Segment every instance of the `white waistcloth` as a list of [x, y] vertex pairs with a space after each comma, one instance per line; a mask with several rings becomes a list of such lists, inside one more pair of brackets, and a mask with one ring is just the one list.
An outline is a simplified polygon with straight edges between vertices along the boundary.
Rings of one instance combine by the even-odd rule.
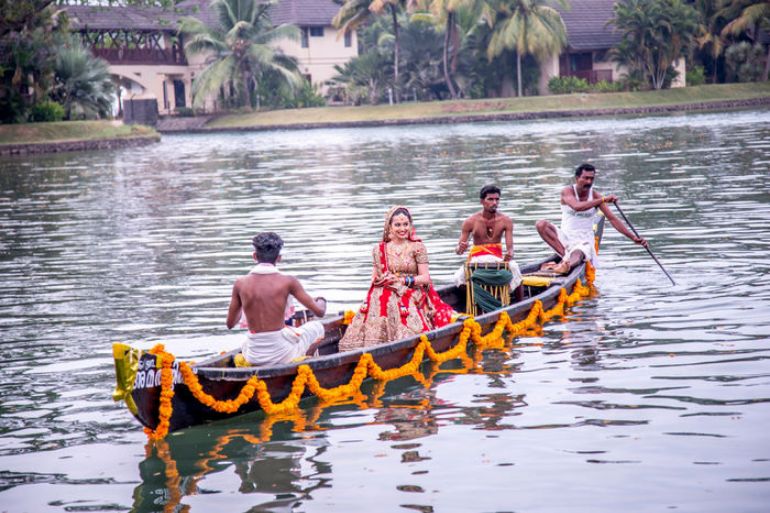
[[[522, 278], [518, 264], [512, 260], [509, 263], [509, 269], [513, 275], [510, 284], [511, 291], [521, 284]], [[504, 260], [493, 255], [485, 254], [470, 258], [470, 263], [492, 263], [501, 262]], [[465, 267], [463, 264], [453, 275], [453, 281], [456, 286], [460, 286], [466, 284]]]
[[578, 251], [582, 252], [591, 263], [595, 265], [597, 262], [597, 255], [595, 249], [593, 228], [587, 232], [567, 232], [557, 227], [558, 238], [565, 250], [564, 259], [568, 259], [573, 252]]
[[248, 333], [242, 347], [242, 353], [245, 359], [252, 365], [272, 365], [288, 363], [297, 358], [305, 355], [310, 345], [324, 335], [324, 327], [320, 321], [310, 321], [299, 327], [287, 327], [277, 331], [254, 333]]
[[[596, 262], [596, 253], [594, 243], [594, 219], [597, 213], [597, 208], [594, 207], [583, 211], [577, 211], [567, 205], [563, 204], [561, 206], [562, 213], [561, 226], [557, 229], [559, 241], [565, 249], [564, 259], [568, 259], [571, 254], [576, 251], [581, 251], [594, 265]], [[588, 199], [591, 199], [593, 195], [593, 187], [588, 190]], [[576, 187], [573, 183], [573, 190], [575, 197], [579, 200]]]

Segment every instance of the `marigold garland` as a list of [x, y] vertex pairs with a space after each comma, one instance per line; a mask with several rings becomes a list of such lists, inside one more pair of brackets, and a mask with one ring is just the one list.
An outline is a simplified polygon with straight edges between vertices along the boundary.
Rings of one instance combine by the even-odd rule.
[[[554, 306], [546, 312], [540, 299], [535, 301], [526, 318], [516, 323], [512, 322], [507, 312], [503, 311], [491, 331], [483, 336], [481, 325], [471, 317], [465, 319], [457, 344], [441, 353], [435, 351], [426, 335], [421, 336], [410, 361], [400, 367], [384, 370], [376, 363], [370, 353], [364, 353], [359, 360], [348, 383], [330, 388], [323, 387], [308, 364], [299, 365], [289, 395], [279, 403], [273, 402], [265, 382], [254, 375], [245, 384], [236, 398], [228, 400], [218, 400], [204, 391], [192, 367], [186, 362], [179, 362], [179, 369], [185, 384], [196, 399], [203, 404], [220, 413], [235, 413], [255, 396], [260, 407], [268, 416], [285, 415], [298, 410], [302, 396], [307, 391], [318, 397], [323, 404], [352, 398], [355, 402], [363, 381], [368, 377], [384, 382], [410, 375], [417, 375], [420, 365], [426, 357], [436, 364], [467, 356], [468, 341], [472, 340], [478, 350], [504, 348], [506, 343], [503, 333], [508, 332], [510, 339], [528, 334], [553, 318], [564, 315], [565, 306], [571, 306], [590, 293], [596, 270], [587, 261], [585, 274], [587, 286], [577, 279], [571, 295], [562, 287]], [[150, 352], [158, 357], [157, 365], [161, 368], [161, 394], [158, 425], [155, 430], [144, 428], [150, 439], [158, 441], [167, 435], [172, 411], [171, 400], [174, 394], [172, 365], [175, 357], [166, 352], [162, 344], [158, 344]], [[353, 312], [345, 312], [342, 322], [349, 325]]]
[[156, 367], [161, 367], [161, 389], [159, 411], [159, 421], [155, 430], [148, 428], [144, 429], [145, 434], [152, 440], [162, 440], [168, 433], [171, 416], [173, 412], [171, 401], [174, 395], [172, 366], [175, 358], [173, 355], [167, 352], [162, 344], [157, 344], [148, 352], [156, 356]]

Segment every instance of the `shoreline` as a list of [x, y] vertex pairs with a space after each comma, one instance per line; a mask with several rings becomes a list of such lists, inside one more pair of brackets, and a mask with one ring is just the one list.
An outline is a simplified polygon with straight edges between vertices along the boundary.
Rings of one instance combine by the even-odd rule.
[[708, 101], [688, 103], [666, 104], [630, 107], [549, 110], [539, 111], [483, 113], [460, 115], [426, 116], [411, 118], [398, 118], [370, 120], [353, 120], [330, 122], [306, 122], [279, 124], [228, 126], [204, 126], [170, 129], [156, 128], [161, 134], [192, 133], [246, 132], [284, 130], [301, 130], [331, 128], [352, 128], [386, 126], [445, 124], [504, 121], [570, 118], [586, 118], [612, 116], [659, 114], [694, 111], [698, 112], [740, 109], [763, 106], [770, 106], [770, 96], [756, 98]]
[[0, 144], [0, 156], [19, 156], [79, 151], [102, 150], [108, 150], [143, 146], [159, 142], [161, 138], [160, 134], [146, 136], [124, 137], [117, 137], [101, 139], [78, 139], [59, 141], [18, 143]]

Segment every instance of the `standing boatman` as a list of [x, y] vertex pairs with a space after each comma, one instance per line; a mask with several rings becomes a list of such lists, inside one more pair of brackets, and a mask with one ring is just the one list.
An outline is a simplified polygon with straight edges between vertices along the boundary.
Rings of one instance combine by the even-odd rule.
[[546, 219], [537, 221], [536, 228], [541, 238], [561, 256], [560, 262], [547, 262], [540, 268], [560, 274], [566, 274], [586, 259], [594, 263], [596, 256], [594, 241], [593, 221], [599, 208], [613, 227], [635, 243], [647, 248], [647, 241], [631, 232], [608, 208], [607, 203], [615, 203], [619, 200], [615, 194], [602, 195], [593, 188], [596, 172], [594, 165], [584, 163], [577, 167], [575, 173], [575, 184], [562, 188], [560, 201], [562, 213], [561, 226], [557, 227]]

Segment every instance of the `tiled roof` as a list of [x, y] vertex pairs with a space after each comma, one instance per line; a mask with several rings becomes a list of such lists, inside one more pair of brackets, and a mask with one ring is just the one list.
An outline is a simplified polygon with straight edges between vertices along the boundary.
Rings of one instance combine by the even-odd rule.
[[606, 25], [614, 16], [613, 8], [617, 0], [569, 0], [572, 9], [566, 10], [558, 8], [566, 26], [568, 34], [568, 45], [570, 49], [577, 50], [607, 49], [616, 45], [622, 38], [620, 33], [616, 31], [612, 25]]
[[61, 7], [68, 13], [71, 28], [76, 30], [93, 29], [98, 30], [125, 29], [143, 31], [176, 31], [179, 15], [159, 8], [134, 7], [81, 6], [69, 5]]
[[[277, 4], [271, 8], [270, 13], [271, 19], [274, 25], [289, 24], [300, 26], [330, 26], [332, 18], [339, 12], [340, 5], [336, 4], [331, 0], [279, 0]], [[177, 9], [186, 10], [196, 17], [200, 19], [207, 25], [211, 27], [218, 25], [217, 15], [210, 6], [210, 0], [186, 0], [176, 5]]]
[[[141, 7], [95, 6], [63, 6], [70, 18], [71, 27], [76, 30], [92, 29], [97, 30], [123, 29], [145, 31], [167, 30], [175, 31], [178, 25], [178, 20], [187, 14], [198, 18], [210, 27], [218, 27], [219, 21], [216, 13], [210, 6], [211, 0], [186, 0], [177, 4], [173, 10], [164, 10], [159, 8]], [[340, 7], [331, 0], [279, 0], [277, 4], [271, 8], [271, 19], [274, 25], [291, 24], [302, 26], [329, 26]]]

